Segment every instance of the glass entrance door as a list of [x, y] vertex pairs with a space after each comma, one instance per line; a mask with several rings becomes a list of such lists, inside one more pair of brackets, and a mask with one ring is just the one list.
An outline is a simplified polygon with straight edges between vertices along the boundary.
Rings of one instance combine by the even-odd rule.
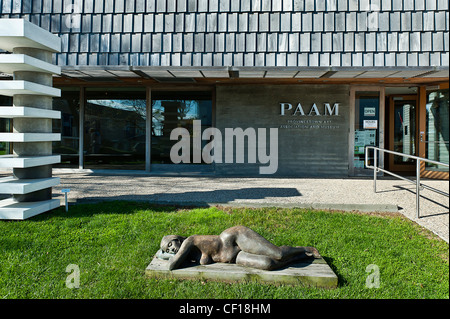
[[[449, 90], [448, 83], [429, 90], [422, 89], [421, 93], [426, 99], [424, 102], [425, 106], [421, 108], [420, 134], [421, 154], [424, 158], [448, 164], [449, 162]], [[448, 179], [449, 175], [448, 168], [443, 166], [428, 163], [424, 163], [421, 168], [421, 173], [423, 177], [442, 179]]]
[[[384, 148], [384, 89], [376, 87], [353, 87], [350, 92], [351, 98], [351, 114], [352, 123], [350, 131], [350, 138], [349, 142], [350, 146], [349, 153], [349, 176], [366, 176], [373, 173], [373, 170], [365, 168], [365, 150], [366, 146], [374, 146]], [[374, 160], [373, 151], [370, 151], [368, 157], [369, 161], [369, 165], [373, 165]], [[377, 161], [378, 167], [384, 167], [383, 157], [378, 156]]]
[[[389, 100], [390, 102], [389, 107], [390, 117], [389, 141], [390, 149], [396, 152], [417, 156], [417, 143], [416, 139], [417, 125], [417, 95], [398, 95], [396, 96], [390, 96]], [[395, 171], [414, 171], [415, 167], [415, 160], [400, 156], [389, 155], [389, 169]]]

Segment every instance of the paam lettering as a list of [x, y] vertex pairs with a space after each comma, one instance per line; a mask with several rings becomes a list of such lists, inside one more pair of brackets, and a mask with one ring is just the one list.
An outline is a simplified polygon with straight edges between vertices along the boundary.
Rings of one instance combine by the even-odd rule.
[[316, 103], [313, 104], [310, 109], [306, 114], [303, 107], [299, 102], [294, 110], [293, 104], [287, 103], [280, 103], [280, 115], [285, 116], [287, 112], [290, 112], [292, 116], [339, 116], [339, 109], [340, 103], [335, 103], [332, 107], [330, 103], [324, 103], [323, 108], [319, 109]]

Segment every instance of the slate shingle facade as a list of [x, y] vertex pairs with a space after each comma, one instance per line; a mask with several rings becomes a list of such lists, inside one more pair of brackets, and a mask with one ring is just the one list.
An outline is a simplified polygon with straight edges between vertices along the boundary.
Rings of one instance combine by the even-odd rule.
[[449, 0], [138, 0], [134, 1], [114, 0], [0, 0], [0, 18], [24, 18], [60, 36], [62, 40], [62, 53], [55, 55], [55, 63], [61, 66], [91, 65], [96, 66], [117, 66], [121, 65], [138, 66], [252, 66], [271, 67], [275, 66], [310, 67], [415, 67], [428, 66], [449, 67]]

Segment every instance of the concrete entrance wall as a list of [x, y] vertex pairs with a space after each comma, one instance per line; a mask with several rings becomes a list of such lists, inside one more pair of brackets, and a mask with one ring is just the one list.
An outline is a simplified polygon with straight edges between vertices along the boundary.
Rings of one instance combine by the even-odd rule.
[[[278, 128], [279, 154], [278, 172], [274, 175], [283, 176], [287, 175], [303, 177], [310, 176], [348, 176], [348, 159], [350, 111], [349, 85], [224, 85], [216, 87], [216, 126], [224, 136], [225, 128], [233, 128], [240, 127], [244, 130], [252, 126], [257, 132], [257, 128]], [[258, 175], [260, 164], [247, 164], [247, 158], [244, 164], [215, 164], [217, 175]], [[338, 116], [334, 107], [337, 102], [339, 105]], [[285, 116], [281, 115], [283, 106], [285, 110]], [[298, 107], [299, 102], [304, 115]], [[330, 108], [325, 111], [327, 103]], [[314, 104], [318, 108], [312, 110]], [[248, 148], [246, 142], [246, 154]]]

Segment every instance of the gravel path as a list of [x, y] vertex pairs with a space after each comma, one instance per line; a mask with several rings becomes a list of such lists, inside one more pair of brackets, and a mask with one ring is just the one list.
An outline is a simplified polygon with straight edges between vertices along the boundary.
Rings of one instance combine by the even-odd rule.
[[[421, 218], [416, 217], [416, 206], [415, 185], [404, 181], [384, 178], [377, 182], [377, 194], [373, 190], [373, 180], [363, 178], [333, 179], [271, 178], [229, 178], [210, 176], [161, 176], [126, 174], [117, 175], [88, 173], [53, 174], [61, 178], [61, 185], [54, 187], [54, 194], [62, 199], [61, 188], [70, 188], [69, 202], [78, 202], [112, 200], [140, 200], [158, 203], [191, 204], [201, 205], [224, 204], [235, 206], [253, 206], [306, 207], [352, 211], [356, 210], [366, 212], [399, 212], [415, 222], [429, 229], [447, 242], [449, 242], [449, 198], [427, 190], [421, 191], [421, 200], [420, 204]], [[449, 192], [449, 181], [423, 180], [424, 184]]]

